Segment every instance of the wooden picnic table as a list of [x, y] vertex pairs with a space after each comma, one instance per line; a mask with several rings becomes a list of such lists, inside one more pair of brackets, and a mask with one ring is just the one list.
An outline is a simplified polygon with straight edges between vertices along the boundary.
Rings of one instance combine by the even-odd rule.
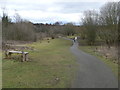
[[5, 52], [6, 59], [7, 58], [11, 58], [11, 55], [14, 54], [21, 54], [22, 56], [21, 62], [22, 61], [23, 62], [24, 61], [28, 61], [28, 55], [29, 53], [28, 52], [20, 51], [9, 50]]

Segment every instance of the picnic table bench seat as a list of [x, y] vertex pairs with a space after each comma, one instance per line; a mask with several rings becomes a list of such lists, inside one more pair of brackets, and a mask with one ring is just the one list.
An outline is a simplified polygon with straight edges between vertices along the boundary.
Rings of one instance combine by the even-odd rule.
[[9, 50], [5, 52], [6, 59], [7, 58], [11, 58], [11, 55], [14, 54], [21, 54], [22, 56], [21, 62], [22, 61], [28, 61], [28, 55], [29, 53], [28, 52], [20, 51]]

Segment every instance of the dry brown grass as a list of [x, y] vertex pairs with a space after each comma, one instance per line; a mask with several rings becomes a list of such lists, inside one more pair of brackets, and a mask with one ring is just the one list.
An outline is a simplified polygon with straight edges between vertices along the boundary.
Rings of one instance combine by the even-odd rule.
[[99, 46], [101, 47], [96, 47], [98, 48], [94, 50], [97, 52], [98, 52], [98, 53], [106, 58], [110, 59], [111, 60], [115, 63], [118, 63], [118, 49], [114, 46], [113, 46], [110, 48], [109, 48], [106, 46]]

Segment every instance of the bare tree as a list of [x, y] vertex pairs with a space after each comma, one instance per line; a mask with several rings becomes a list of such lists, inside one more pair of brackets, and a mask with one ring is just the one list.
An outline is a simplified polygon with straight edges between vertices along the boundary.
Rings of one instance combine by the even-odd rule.
[[3, 10], [2, 23], [2, 36], [3, 42], [5, 39], [6, 41], [8, 37], [7, 37], [9, 33], [9, 28], [8, 30], [9, 25], [11, 22], [11, 20], [5, 12]]
[[85, 11], [84, 14], [84, 18], [82, 18], [83, 26], [85, 27], [86, 31], [86, 33], [88, 44], [93, 45], [95, 43], [96, 35], [96, 28], [98, 24], [98, 15], [96, 11], [94, 10], [87, 10], [89, 11]]
[[115, 43], [116, 42], [118, 38], [118, 33], [117, 35], [118, 31], [117, 33], [118, 23], [118, 2], [109, 2], [105, 4], [100, 10], [99, 24], [101, 27], [99, 32], [100, 34], [100, 38], [104, 40], [105, 40], [105, 41], [109, 48], [110, 48], [111, 44]]
[[2, 32], [3, 40], [14, 40], [29, 41], [35, 41], [35, 37], [37, 37], [35, 35], [34, 28], [33, 24], [28, 21], [23, 21], [20, 17], [18, 13], [15, 18], [16, 22], [14, 23], [13, 24], [7, 14], [3, 13], [2, 22]]
[[22, 18], [21, 17], [17, 12], [17, 10], [15, 10], [14, 20], [17, 24], [18, 23], [22, 22]]

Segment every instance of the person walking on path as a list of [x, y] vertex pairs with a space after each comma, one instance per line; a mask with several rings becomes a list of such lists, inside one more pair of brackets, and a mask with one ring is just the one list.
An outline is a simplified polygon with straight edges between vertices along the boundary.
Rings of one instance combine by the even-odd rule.
[[77, 37], [75, 37], [74, 42], [78, 41], [77, 40]]

